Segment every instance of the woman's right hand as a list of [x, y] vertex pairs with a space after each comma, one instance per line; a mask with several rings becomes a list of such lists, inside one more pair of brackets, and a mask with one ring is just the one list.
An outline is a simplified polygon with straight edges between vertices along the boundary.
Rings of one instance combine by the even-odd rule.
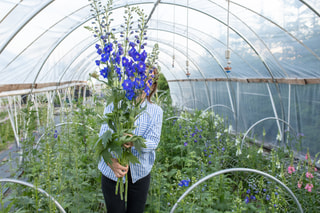
[[127, 174], [128, 170], [128, 165], [124, 166], [123, 166], [119, 163], [117, 159], [112, 158], [111, 161], [112, 161], [112, 165], [109, 165], [112, 170], [117, 178], [119, 178], [123, 177]]

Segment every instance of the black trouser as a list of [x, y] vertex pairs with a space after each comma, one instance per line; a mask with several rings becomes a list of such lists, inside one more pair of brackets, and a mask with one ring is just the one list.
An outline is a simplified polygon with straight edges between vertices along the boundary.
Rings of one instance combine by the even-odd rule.
[[144, 210], [150, 183], [150, 174], [133, 184], [130, 171], [129, 170], [128, 175], [128, 191], [127, 204], [126, 206], [123, 195], [123, 200], [121, 200], [119, 190], [116, 196], [115, 193], [116, 182], [102, 175], [101, 184], [102, 182], [102, 190], [104, 197], [107, 209], [107, 213], [143, 213]]

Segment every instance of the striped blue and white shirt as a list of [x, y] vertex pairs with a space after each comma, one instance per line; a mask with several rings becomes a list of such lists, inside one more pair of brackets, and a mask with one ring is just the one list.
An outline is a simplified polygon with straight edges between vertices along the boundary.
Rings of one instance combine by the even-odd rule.
[[[133, 154], [138, 157], [140, 164], [131, 164], [129, 165], [133, 183], [142, 178], [146, 176], [150, 173], [154, 163], [155, 159], [155, 151], [160, 141], [161, 130], [162, 126], [163, 110], [158, 105], [150, 103], [146, 100], [140, 105], [143, 107], [147, 104], [146, 110], [140, 116], [135, 122], [136, 129], [134, 130], [133, 134], [139, 135], [146, 139], [146, 148], [142, 148], [142, 152], [139, 154], [137, 150], [132, 146], [131, 150]], [[117, 178], [109, 166], [105, 162], [102, 157], [98, 165], [98, 169], [102, 172], [102, 174], [112, 180], [117, 181]], [[109, 129], [108, 124], [102, 124], [99, 135], [100, 136]], [[113, 104], [109, 104], [104, 110], [104, 114], [112, 112], [113, 108]]]

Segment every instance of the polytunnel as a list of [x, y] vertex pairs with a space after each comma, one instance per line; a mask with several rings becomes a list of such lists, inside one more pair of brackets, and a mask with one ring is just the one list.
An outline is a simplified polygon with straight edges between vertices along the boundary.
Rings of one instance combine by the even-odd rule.
[[[320, 150], [320, 141], [317, 134], [320, 128], [320, 2], [316, 0], [152, 0], [118, 0], [113, 2], [113, 9], [115, 34], [119, 36], [121, 21], [125, 6], [137, 6], [143, 9], [147, 15], [148, 33], [148, 45], [159, 44], [159, 66], [169, 86], [172, 105], [185, 110], [194, 110], [213, 111], [229, 121], [234, 135], [244, 135], [257, 141], [265, 140], [272, 145], [282, 145], [287, 143], [287, 132], [294, 132], [294, 136], [303, 136], [300, 143], [302, 154], [309, 150], [313, 158]], [[45, 94], [48, 102], [53, 101], [55, 95], [62, 93], [70, 96], [70, 89], [79, 88], [88, 89], [95, 87], [89, 74], [96, 70], [94, 62], [97, 58], [95, 46], [97, 39], [84, 27], [92, 25], [93, 18], [90, 5], [91, 1], [85, 0], [1, 0], [0, 5], [0, 105], [3, 111], [8, 112], [15, 134], [15, 140], [19, 141], [18, 127], [14, 128], [15, 103], [21, 102], [21, 98], [28, 94], [36, 104], [40, 98], [39, 94]]]

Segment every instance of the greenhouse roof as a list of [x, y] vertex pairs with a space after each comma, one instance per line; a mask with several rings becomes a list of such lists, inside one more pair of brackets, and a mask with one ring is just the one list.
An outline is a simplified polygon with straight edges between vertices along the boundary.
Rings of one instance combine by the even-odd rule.
[[[114, 6], [115, 28], [119, 27], [124, 5], [138, 5], [149, 15], [148, 44], [158, 43], [160, 48], [159, 62], [163, 73], [169, 82], [194, 81], [221, 81], [262, 82], [298, 84], [319, 84], [320, 68], [320, 2], [316, 0], [238, 0], [231, 1], [220, 0], [148, 0], [116, 0]], [[31, 90], [36, 91], [50, 90], [71, 85], [85, 84], [89, 78], [89, 74], [95, 70], [94, 61], [97, 56], [94, 46], [96, 41], [90, 32], [84, 28], [92, 23], [92, 15], [90, 11], [90, 2], [86, 0], [5, 0], [0, 2], [0, 96], [4, 96], [27, 93]], [[230, 65], [226, 57], [226, 50], [230, 50]], [[231, 73], [226, 72], [227, 64], [232, 67]], [[191, 73], [190, 78], [186, 76], [187, 71]]]

